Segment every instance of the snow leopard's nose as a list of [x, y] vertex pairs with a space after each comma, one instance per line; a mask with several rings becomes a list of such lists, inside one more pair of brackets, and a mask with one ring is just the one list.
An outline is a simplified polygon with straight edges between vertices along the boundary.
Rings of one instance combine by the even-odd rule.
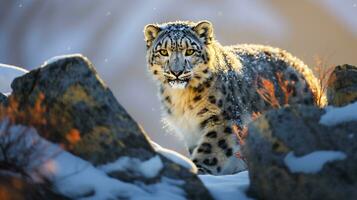
[[178, 78], [182, 73], [183, 75], [183, 71], [185, 70], [172, 70], [171, 68], [170, 72]]

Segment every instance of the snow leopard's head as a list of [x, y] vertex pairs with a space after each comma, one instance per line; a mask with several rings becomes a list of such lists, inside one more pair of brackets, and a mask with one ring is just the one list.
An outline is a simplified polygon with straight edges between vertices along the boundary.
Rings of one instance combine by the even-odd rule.
[[172, 88], [182, 89], [188, 87], [186, 86], [196, 87], [210, 77], [210, 73], [209, 69], [211, 46], [213, 39], [213, 28], [211, 23], [207, 21], [201, 21], [197, 23], [189, 22], [173, 22], [162, 24], [150, 24], [145, 27], [144, 32], [145, 38], [147, 45], [147, 60], [149, 69], [153, 74], [155, 78], [159, 80], [163, 84], [169, 85]]

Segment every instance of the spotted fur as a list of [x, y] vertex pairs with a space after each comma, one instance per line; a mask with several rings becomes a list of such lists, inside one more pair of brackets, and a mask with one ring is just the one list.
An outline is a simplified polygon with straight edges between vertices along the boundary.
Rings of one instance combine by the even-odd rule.
[[232, 126], [244, 128], [251, 119], [252, 113], [257, 112], [264, 112], [272, 107], [258, 94], [257, 90], [262, 87], [259, 80], [263, 78], [272, 82], [276, 88], [276, 93], [281, 104], [284, 100], [282, 89], [279, 89], [276, 75], [281, 73], [283, 80], [293, 84], [289, 86], [293, 94], [289, 100], [289, 104], [317, 104], [317, 99], [321, 94], [317, 81], [310, 70], [304, 63], [283, 50], [266, 46], [256, 45], [241, 45], [222, 47], [214, 38], [212, 24], [206, 20], [197, 23], [189, 22], [174, 22], [156, 25], [152, 24], [146, 26], [144, 32], [147, 45], [147, 57], [148, 67], [160, 86], [160, 95], [164, 110], [164, 119], [174, 130], [183, 135], [192, 159], [197, 166], [200, 173], [219, 174], [229, 174], [246, 169], [246, 163], [242, 160], [234, 155], [241, 150]]

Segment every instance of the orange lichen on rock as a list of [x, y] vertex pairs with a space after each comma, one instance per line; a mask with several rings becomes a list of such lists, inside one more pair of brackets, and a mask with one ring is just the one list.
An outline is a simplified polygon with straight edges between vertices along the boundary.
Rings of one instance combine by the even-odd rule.
[[[20, 105], [18, 100], [12, 96], [9, 97], [7, 106], [0, 105], [0, 121], [6, 118], [10, 121], [10, 124], [19, 124], [36, 128], [41, 136], [45, 138], [49, 138], [50, 131], [52, 127], [59, 126], [67, 122], [67, 120], [59, 118], [56, 116], [48, 114], [46, 107], [43, 104], [45, 97], [42, 93], [39, 93], [38, 97], [33, 105], [34, 106], [25, 106], [24, 108], [20, 108]], [[78, 129], [72, 128], [64, 136], [65, 140], [60, 143], [60, 146], [66, 149], [72, 149], [81, 139], [80, 133]]]
[[75, 129], [71, 129], [65, 136], [66, 139], [69, 144], [68, 143], [66, 150], [67, 148], [72, 149], [74, 145], [75, 145], [81, 140], [81, 136], [79, 130]]
[[44, 116], [44, 115], [46, 111], [46, 107], [42, 105], [42, 103], [45, 97], [42, 93], [39, 93], [38, 97], [36, 101], [32, 107], [27, 107], [24, 109], [20, 109], [18, 100], [11, 96], [9, 97], [8, 104], [7, 106], [0, 106], [0, 120], [7, 118], [9, 119], [11, 123], [16, 124], [30, 125], [35, 127], [38, 126], [44, 125], [48, 122]]

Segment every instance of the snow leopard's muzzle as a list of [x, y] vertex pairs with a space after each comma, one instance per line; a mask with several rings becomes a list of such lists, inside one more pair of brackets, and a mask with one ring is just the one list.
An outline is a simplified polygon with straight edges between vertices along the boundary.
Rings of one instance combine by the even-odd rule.
[[166, 63], [165, 68], [163, 74], [166, 79], [171, 87], [181, 89], [185, 88], [188, 84], [192, 76], [192, 69], [190, 66], [188, 61], [183, 59], [176, 58], [172, 60], [171, 59]]

